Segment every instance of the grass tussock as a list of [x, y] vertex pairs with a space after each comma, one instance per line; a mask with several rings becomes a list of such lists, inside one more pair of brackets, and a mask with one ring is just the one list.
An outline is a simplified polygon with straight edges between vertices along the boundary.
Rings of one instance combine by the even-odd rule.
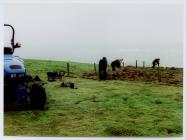
[[108, 133], [108, 136], [116, 136], [131, 137], [131, 136], [134, 137], [141, 136], [143, 135], [139, 133], [141, 132], [137, 132], [135, 129], [131, 128], [127, 128], [121, 127], [115, 126], [117, 127], [109, 127], [105, 129], [106, 133]]

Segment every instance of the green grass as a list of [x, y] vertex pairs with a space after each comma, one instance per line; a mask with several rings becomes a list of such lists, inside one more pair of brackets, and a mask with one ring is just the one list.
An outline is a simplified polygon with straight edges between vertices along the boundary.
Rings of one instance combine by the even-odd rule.
[[[47, 111], [36, 111], [38, 110], [31, 111], [5, 112], [4, 117], [4, 135], [10, 136], [107, 136], [134, 137], [138, 136], [157, 137], [178, 137], [182, 136], [183, 126], [182, 127], [183, 111], [183, 88], [179, 86], [161, 85], [157, 83], [146, 83], [130, 81], [110, 80], [102, 81], [80, 78], [81, 73], [84, 72], [93, 70], [93, 65], [89, 64], [79, 64], [70, 62], [71, 70], [76, 78], [66, 77], [63, 80], [73, 82], [78, 89], [72, 89], [65, 87], [60, 87], [60, 81], [48, 82], [45, 86], [48, 98]], [[49, 71], [66, 69], [66, 62], [54, 61], [25, 60], [25, 64], [27, 68], [27, 73], [34, 75], [39, 75], [43, 80], [47, 81], [46, 72]]]
[[27, 69], [27, 73], [30, 74], [35, 74], [40, 76], [44, 78], [46, 78], [47, 77], [46, 72], [49, 71], [58, 71], [63, 70], [67, 72], [67, 63], [69, 63], [69, 67], [70, 73], [71, 75], [77, 77], [81, 76], [82, 72], [86, 72], [94, 70], [94, 65], [92, 64], [79, 63], [73, 62], [58, 61], [44, 60], [46, 61], [26, 59], [25, 62], [26, 67]]

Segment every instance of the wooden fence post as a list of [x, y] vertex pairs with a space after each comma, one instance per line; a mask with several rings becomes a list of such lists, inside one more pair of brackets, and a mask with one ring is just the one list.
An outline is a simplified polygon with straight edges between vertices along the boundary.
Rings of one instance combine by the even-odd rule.
[[136, 69], [137, 67], [137, 59], [136, 61]]
[[94, 62], [94, 71], [96, 71], [96, 64]]
[[161, 78], [159, 66], [158, 67], [158, 81], [161, 82]]
[[145, 68], [145, 61], [143, 61], [143, 68]]
[[67, 73], [69, 77], [69, 62], [67, 62]]

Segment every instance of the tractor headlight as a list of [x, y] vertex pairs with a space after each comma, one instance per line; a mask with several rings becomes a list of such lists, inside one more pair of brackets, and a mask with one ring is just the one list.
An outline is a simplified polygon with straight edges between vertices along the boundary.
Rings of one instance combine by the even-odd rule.
[[15, 78], [16, 76], [16, 74], [11, 74], [11, 78]]
[[21, 77], [24, 77], [24, 74], [20, 74], [17, 76]]
[[20, 78], [25, 76], [25, 74], [11, 74], [10, 77], [13, 78]]

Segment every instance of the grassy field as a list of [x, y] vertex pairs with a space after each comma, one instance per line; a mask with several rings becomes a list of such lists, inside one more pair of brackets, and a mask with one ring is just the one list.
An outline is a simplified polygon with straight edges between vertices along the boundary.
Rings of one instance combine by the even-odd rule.
[[74, 77], [64, 77], [65, 82], [74, 82], [77, 89], [73, 89], [66, 87], [60, 87], [61, 81], [48, 82], [46, 72], [49, 71], [66, 70], [66, 62], [58, 61], [25, 60], [25, 64], [27, 68], [27, 73], [33, 75], [38, 75], [42, 80], [46, 81], [45, 89], [46, 89], [48, 99], [47, 104], [47, 109], [44, 111], [31, 110], [27, 111], [7, 112], [4, 113], [4, 135], [7, 136], [107, 136], [134, 137], [138, 136], [147, 137], [178, 137], [182, 136], [183, 126], [182, 127], [183, 111], [183, 87], [181, 86], [160, 84], [157, 82], [148, 83], [136, 81], [118, 80], [109, 80], [103, 81], [81, 78], [82, 73], [92, 71], [94, 67], [92, 64], [83, 64], [70, 62], [70, 74]]

